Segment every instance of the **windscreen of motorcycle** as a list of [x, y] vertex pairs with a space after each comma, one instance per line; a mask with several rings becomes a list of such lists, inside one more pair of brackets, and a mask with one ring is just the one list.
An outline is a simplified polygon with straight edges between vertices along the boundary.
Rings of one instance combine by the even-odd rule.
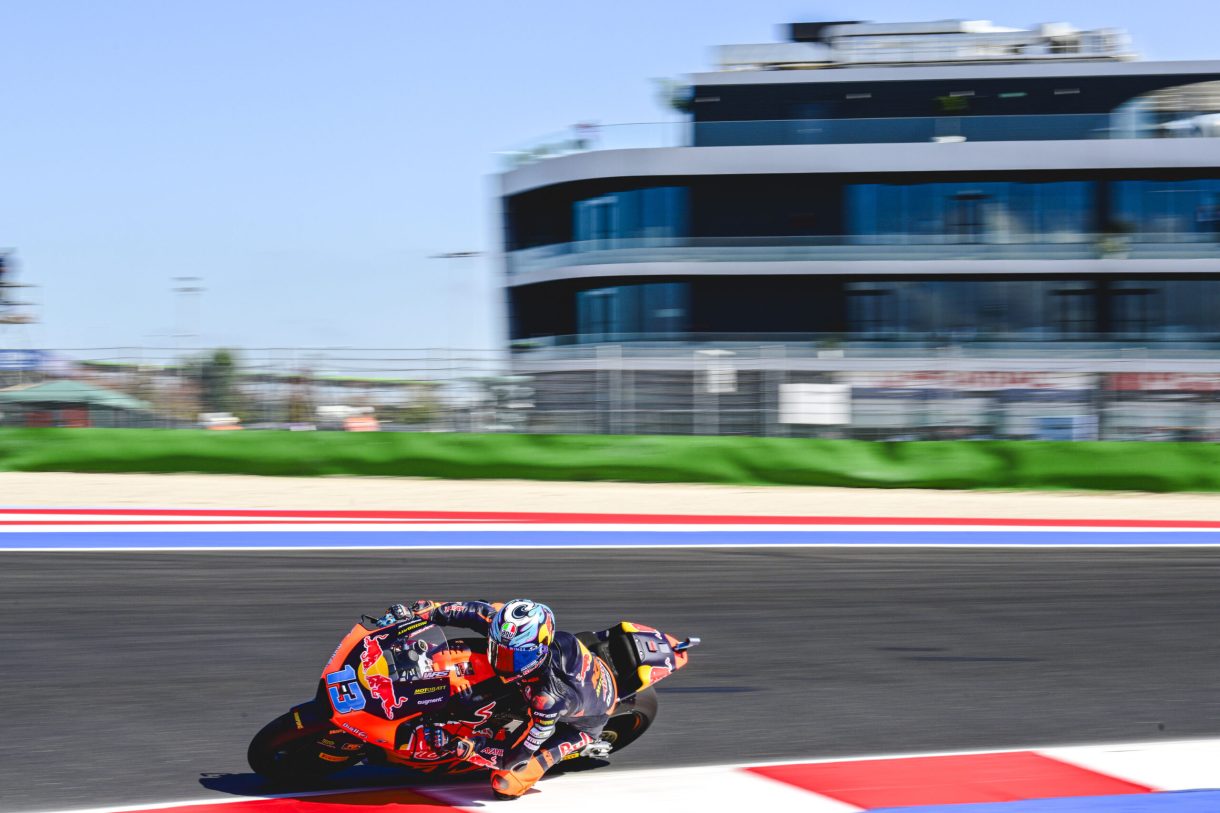
[[347, 666], [353, 670], [363, 703], [358, 698], [345, 703], [345, 710], [336, 707], [336, 712], [361, 711], [391, 720], [400, 719], [444, 702], [449, 698], [450, 683], [448, 671], [437, 668], [433, 658], [447, 648], [447, 640], [443, 630], [424, 621], [414, 620], [373, 631], [352, 649], [347, 659]]

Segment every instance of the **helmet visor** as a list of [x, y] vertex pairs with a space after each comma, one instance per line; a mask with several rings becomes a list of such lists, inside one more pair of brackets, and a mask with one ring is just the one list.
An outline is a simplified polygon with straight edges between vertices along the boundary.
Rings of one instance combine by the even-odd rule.
[[546, 647], [535, 644], [530, 644], [513, 647], [498, 642], [493, 639], [488, 640], [488, 655], [491, 665], [496, 673], [502, 677], [514, 677], [522, 675], [529, 671], [539, 662], [546, 652]]

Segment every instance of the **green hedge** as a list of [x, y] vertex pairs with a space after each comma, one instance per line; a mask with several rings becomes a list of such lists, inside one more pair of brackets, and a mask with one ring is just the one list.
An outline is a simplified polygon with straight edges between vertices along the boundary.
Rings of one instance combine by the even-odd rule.
[[0, 471], [144, 472], [157, 473], [197, 472], [289, 476], [345, 475], [656, 482], [691, 482], [748, 485], [795, 485], [959, 489], [1075, 489], [1165, 491], [1220, 491], [1220, 444], [1189, 443], [1041, 442], [1026, 441], [880, 442], [739, 437], [296, 432], [278, 431], [213, 432], [198, 430], [47, 429], [0, 429]]

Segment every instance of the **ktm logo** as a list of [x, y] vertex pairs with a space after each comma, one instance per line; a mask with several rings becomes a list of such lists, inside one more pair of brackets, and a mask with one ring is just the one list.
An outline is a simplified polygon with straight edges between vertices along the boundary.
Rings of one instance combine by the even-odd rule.
[[595, 662], [595, 667], [593, 671], [593, 686], [599, 699], [608, 704], [612, 704], [614, 700], [611, 679], [609, 671], [605, 664], [600, 659]]

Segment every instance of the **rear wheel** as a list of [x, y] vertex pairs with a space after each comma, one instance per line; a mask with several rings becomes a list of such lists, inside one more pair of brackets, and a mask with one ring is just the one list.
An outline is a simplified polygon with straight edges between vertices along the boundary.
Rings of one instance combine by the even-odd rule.
[[658, 701], [655, 691], [650, 688], [636, 694], [632, 700], [622, 706], [607, 723], [602, 732], [601, 739], [610, 743], [612, 753], [621, 750], [644, 734], [654, 721], [657, 713]]
[[[620, 704], [618, 708], [604, 727], [600, 737], [601, 741], [610, 743], [610, 753], [616, 753], [642, 736], [654, 721], [657, 711], [657, 698], [655, 692], [650, 689], [639, 693], [630, 700]], [[608, 763], [603, 759], [588, 757], [569, 757], [560, 763], [555, 770], [560, 771], [581, 771], [601, 767]]]
[[351, 746], [357, 742], [340, 729], [332, 730], [328, 719], [311, 719], [310, 708], [305, 706], [281, 715], [262, 728], [255, 736], [248, 747], [247, 760], [252, 770], [274, 784], [302, 787], [315, 783], [338, 771], [356, 764], [364, 758], [363, 749], [355, 749]]

